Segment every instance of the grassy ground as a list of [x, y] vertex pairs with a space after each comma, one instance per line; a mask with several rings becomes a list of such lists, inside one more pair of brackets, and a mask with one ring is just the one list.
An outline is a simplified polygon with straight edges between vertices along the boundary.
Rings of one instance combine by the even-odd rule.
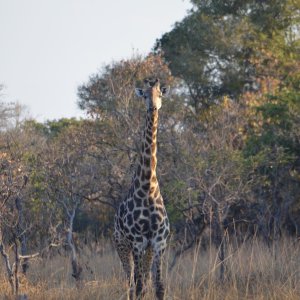
[[[227, 248], [226, 269], [226, 282], [218, 281], [219, 267], [217, 261], [217, 251], [212, 247], [206, 251], [195, 249], [181, 257], [171, 271], [166, 271], [166, 276], [167, 299], [276, 299], [280, 300], [287, 299], [300, 299], [300, 246], [294, 242], [286, 239], [275, 244], [270, 248], [257, 240], [245, 243], [237, 249], [231, 246]], [[26, 293], [29, 299], [104, 299], [126, 299], [126, 284], [119, 260], [116, 254], [111, 248], [107, 248], [102, 254], [94, 254], [86, 249], [81, 257], [81, 261], [84, 266], [84, 279], [80, 287], [76, 288], [74, 281], [71, 277], [70, 263], [67, 257], [60, 256], [47, 260], [35, 259], [31, 264], [27, 278], [21, 278], [20, 293]], [[0, 299], [14, 299], [10, 296], [10, 287], [4, 275], [4, 269], [1, 263], [0, 268]], [[149, 282], [146, 300], [155, 299], [151, 285]], [[170, 251], [166, 254], [165, 265], [168, 269], [168, 261], [171, 261], [172, 255]]]

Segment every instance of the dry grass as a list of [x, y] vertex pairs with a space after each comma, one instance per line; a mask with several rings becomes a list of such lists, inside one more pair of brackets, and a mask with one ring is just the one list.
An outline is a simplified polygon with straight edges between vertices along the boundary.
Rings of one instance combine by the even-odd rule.
[[[171, 271], [166, 272], [167, 299], [258, 299], [300, 299], [300, 287], [299, 283], [300, 275], [300, 253], [299, 245], [294, 243], [290, 240], [285, 239], [275, 244], [271, 249], [257, 240], [245, 243], [238, 248], [228, 246], [227, 257], [226, 282], [219, 282], [218, 275], [217, 251], [212, 247], [205, 252], [196, 249], [182, 256]], [[125, 299], [126, 285], [118, 257], [111, 248], [107, 248], [102, 255], [96, 255], [87, 250], [81, 257], [84, 267], [84, 282], [77, 289], [71, 276], [70, 263], [67, 257], [57, 256], [50, 260], [43, 260], [37, 259], [31, 263], [27, 278], [21, 278], [20, 293], [26, 293], [30, 299], [43, 299], [47, 300], [62, 299]], [[1, 264], [0, 269], [0, 299], [11, 299], [9, 285], [4, 276], [4, 270]], [[154, 294], [150, 282], [146, 300], [154, 299]], [[167, 267], [172, 255], [168, 252], [166, 256], [166, 263]]]

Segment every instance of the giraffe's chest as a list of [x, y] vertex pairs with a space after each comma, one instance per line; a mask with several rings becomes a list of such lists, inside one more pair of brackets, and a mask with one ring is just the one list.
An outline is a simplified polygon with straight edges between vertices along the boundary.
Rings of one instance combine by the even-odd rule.
[[150, 199], [141, 199], [141, 203], [135, 201], [134, 196], [129, 198], [121, 204], [119, 210], [118, 214], [119, 224], [120, 229], [125, 237], [131, 241], [135, 241], [142, 242], [145, 237], [147, 240], [155, 238], [157, 236], [163, 236], [166, 238], [169, 233], [169, 223], [166, 211], [161, 197], [157, 204]]

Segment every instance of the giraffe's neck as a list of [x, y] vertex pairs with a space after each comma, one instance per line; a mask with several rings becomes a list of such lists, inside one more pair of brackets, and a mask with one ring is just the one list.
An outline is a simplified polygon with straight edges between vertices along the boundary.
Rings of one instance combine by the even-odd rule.
[[146, 123], [143, 135], [143, 138], [141, 150], [141, 154], [137, 169], [135, 176], [135, 181], [138, 180], [140, 184], [140, 186], [145, 187], [143, 192], [149, 192], [150, 194], [155, 191], [158, 185], [156, 174], [157, 159], [156, 155], [157, 151], [157, 138], [158, 116], [158, 111], [156, 110], [154, 111], [148, 111], [146, 117]]

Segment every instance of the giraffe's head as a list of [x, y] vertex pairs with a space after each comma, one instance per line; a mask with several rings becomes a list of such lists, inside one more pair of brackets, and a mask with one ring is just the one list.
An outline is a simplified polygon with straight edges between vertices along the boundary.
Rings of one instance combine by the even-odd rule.
[[153, 81], [151, 81], [147, 79], [145, 82], [147, 86], [145, 89], [137, 88], [135, 89], [137, 97], [142, 97], [145, 99], [148, 111], [154, 111], [160, 109], [161, 105], [162, 97], [163, 96], [168, 93], [168, 88], [164, 87], [160, 87], [160, 83], [158, 79], [156, 79]]

